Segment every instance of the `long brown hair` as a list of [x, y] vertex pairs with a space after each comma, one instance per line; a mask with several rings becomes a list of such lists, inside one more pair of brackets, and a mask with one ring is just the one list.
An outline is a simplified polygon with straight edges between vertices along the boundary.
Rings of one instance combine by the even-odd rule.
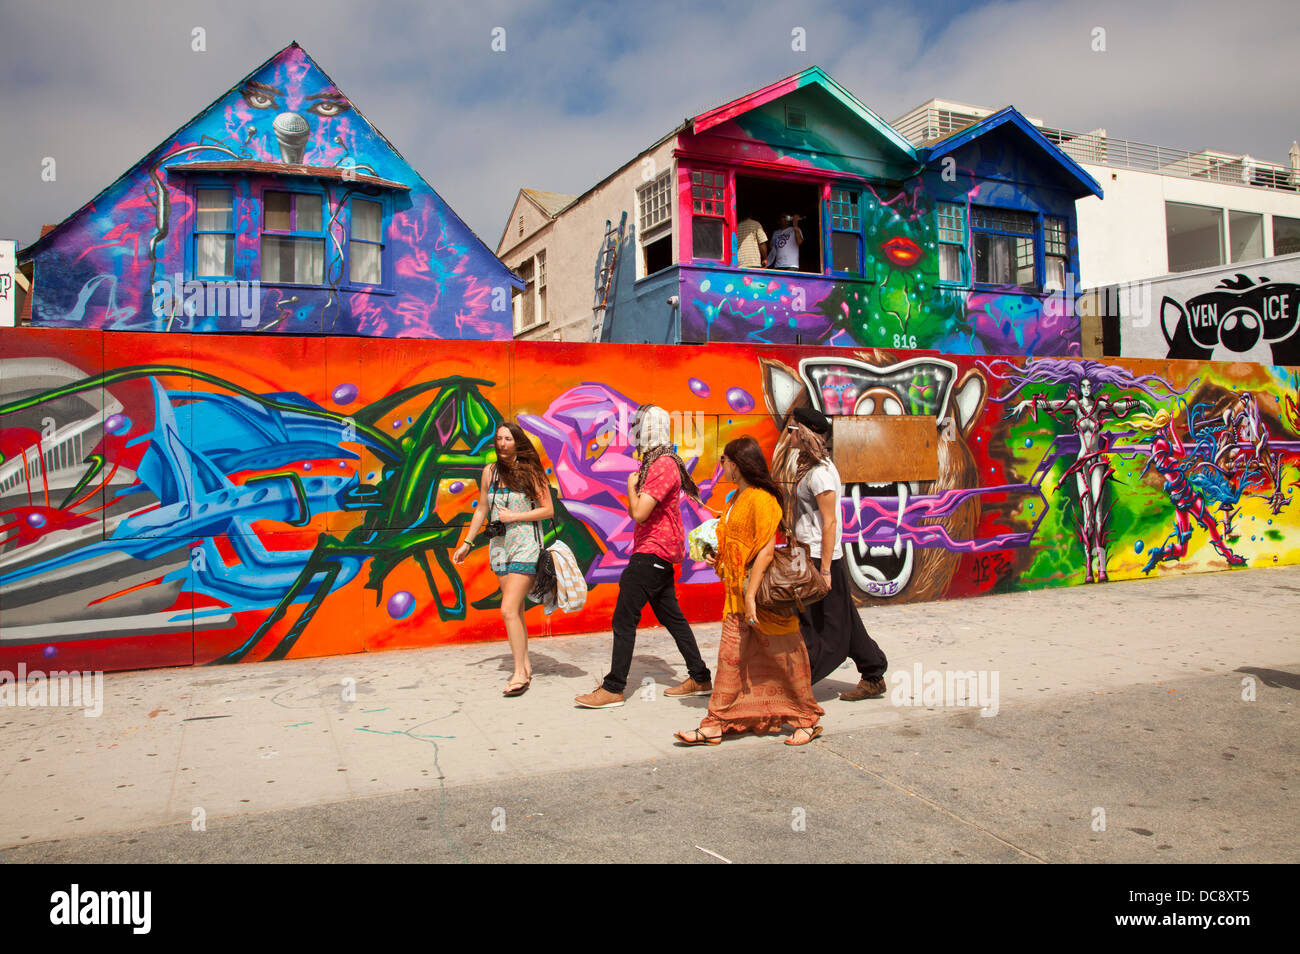
[[730, 441], [725, 447], [723, 454], [736, 465], [741, 475], [747, 483], [772, 495], [784, 510], [785, 503], [784, 495], [770, 473], [761, 448], [754, 437], [746, 435]]
[[516, 458], [511, 464], [498, 458], [496, 466], [500, 481], [508, 489], [528, 495], [540, 503], [539, 494], [544, 494], [548, 485], [541, 459], [524, 430], [516, 423], [507, 420], [497, 427], [505, 427], [514, 439]]

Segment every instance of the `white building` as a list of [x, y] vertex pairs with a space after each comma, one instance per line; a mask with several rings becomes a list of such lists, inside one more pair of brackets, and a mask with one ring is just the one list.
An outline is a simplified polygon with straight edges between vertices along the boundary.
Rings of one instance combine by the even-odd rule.
[[[1141, 280], [1160, 275], [1250, 262], [1300, 251], [1300, 145], [1292, 143], [1288, 165], [1207, 149], [1196, 153], [1110, 137], [1104, 128], [1082, 134], [1048, 127], [1039, 120], [1027, 116], [1047, 139], [1057, 145], [1103, 186], [1105, 199], [1089, 196], [1077, 201], [1081, 285], [1088, 288]], [[994, 110], [934, 98], [893, 121], [893, 127], [916, 146], [936, 140], [991, 114]]]

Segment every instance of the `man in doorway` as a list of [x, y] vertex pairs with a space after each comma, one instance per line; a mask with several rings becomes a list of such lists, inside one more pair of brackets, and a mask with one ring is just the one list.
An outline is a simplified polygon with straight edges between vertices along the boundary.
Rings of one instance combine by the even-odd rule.
[[773, 235], [771, 247], [767, 256], [768, 267], [785, 270], [798, 270], [800, 265], [799, 260], [799, 249], [803, 241], [803, 235], [799, 227], [801, 216], [797, 214], [785, 214], [780, 217], [780, 227]]
[[746, 212], [744, 216], [736, 225], [737, 252], [737, 267], [757, 269], [762, 267], [768, 253], [768, 237], [761, 224]]

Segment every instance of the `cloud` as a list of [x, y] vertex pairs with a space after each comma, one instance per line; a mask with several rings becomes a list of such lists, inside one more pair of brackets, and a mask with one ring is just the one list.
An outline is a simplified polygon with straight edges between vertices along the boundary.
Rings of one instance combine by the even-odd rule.
[[[304, 2], [121, 2], [90, 6], [51, 0], [40, 4], [7, 4], [0, 52], [6, 148], [0, 151], [0, 232], [30, 243], [43, 222], [59, 222], [277, 49], [296, 39], [488, 245], [493, 247], [520, 186], [580, 194], [689, 116], [817, 63], [887, 121], [934, 96], [993, 107], [1010, 103], [1050, 125], [1081, 130], [1104, 126], [1114, 136], [1192, 149], [1210, 146], [1282, 162], [1299, 129], [1294, 98], [1294, 52], [1300, 45], [1300, 17], [1287, 0], [1271, 0], [1225, 9], [1221, 3], [1149, 4], [1101, 0], [1084, 9], [1053, 0], [951, 5], [924, 2], [876, 4], [864, 12], [855, 2], [757, 6], [751, 2], [628, 4], [617, 10], [574, 3], [545, 3], [518, 10], [502, 0], [441, 4], [403, 0], [357, 5], [336, 0]], [[44, 156], [58, 160], [57, 182], [39, 180]], [[206, 29], [207, 52], [191, 50], [193, 28]], [[807, 52], [790, 48], [795, 27], [806, 31]], [[492, 51], [495, 27], [505, 28], [506, 51]], [[1105, 28], [1106, 51], [1092, 50], [1095, 27]]]

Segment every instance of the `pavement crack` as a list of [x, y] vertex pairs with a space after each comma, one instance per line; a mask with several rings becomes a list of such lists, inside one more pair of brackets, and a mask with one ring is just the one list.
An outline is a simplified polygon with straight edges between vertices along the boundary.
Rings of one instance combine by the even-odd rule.
[[1048, 864], [1047, 860], [1005, 839], [979, 824], [955, 813], [934, 801], [871, 770], [823, 743], [818, 747], [862, 772], [901, 792], [922, 802], [936, 811], [994, 840], [1027, 858], [1042, 864]]

